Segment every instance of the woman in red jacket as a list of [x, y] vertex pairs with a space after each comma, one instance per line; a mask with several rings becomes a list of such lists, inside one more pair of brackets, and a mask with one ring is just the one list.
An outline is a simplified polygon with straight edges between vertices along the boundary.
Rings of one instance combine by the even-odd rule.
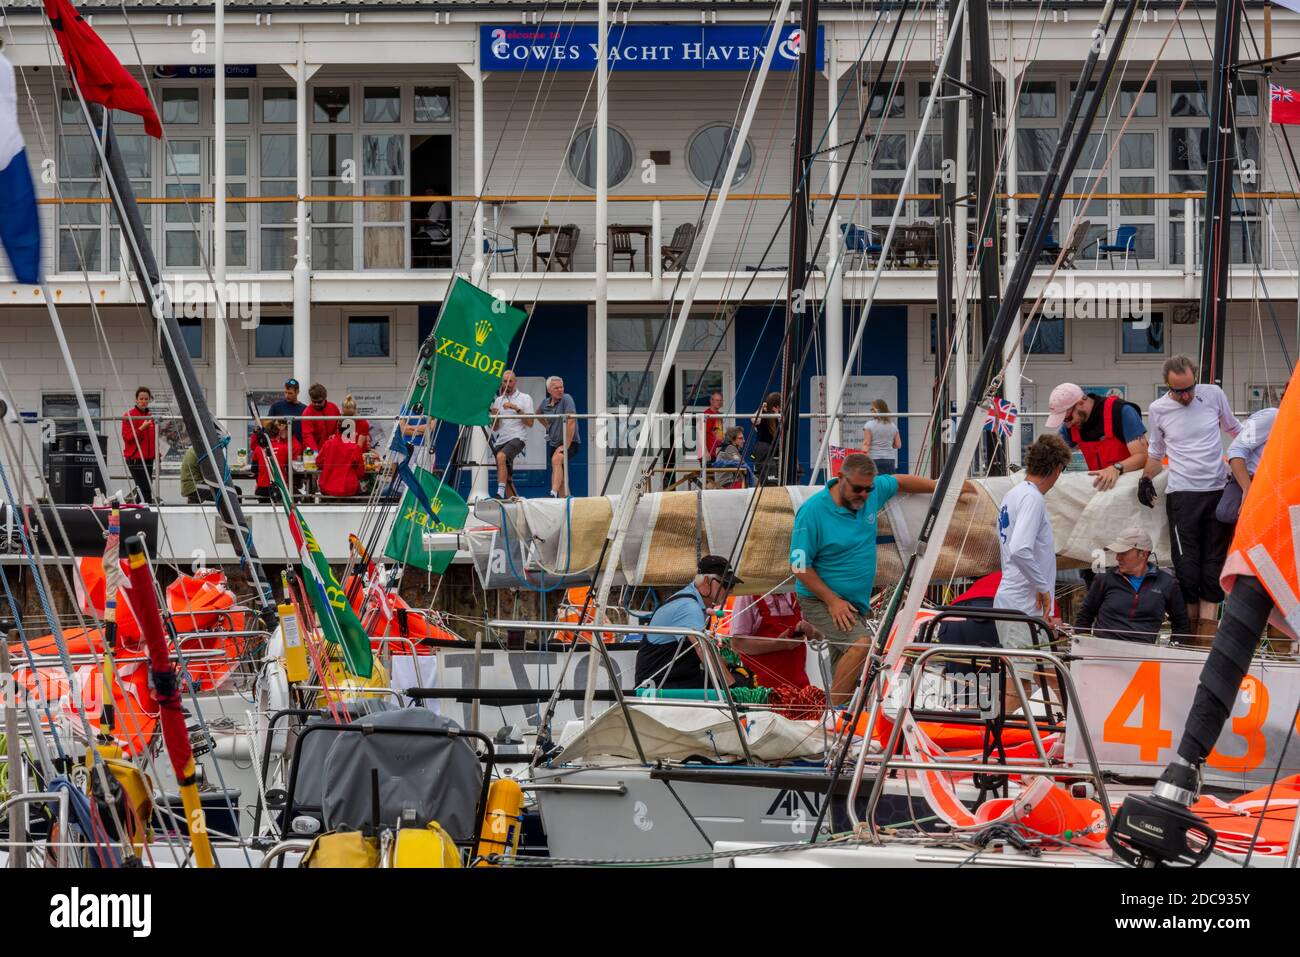
[[[279, 466], [281, 474], [287, 478], [290, 455], [295, 459], [302, 457], [302, 446], [292, 435], [287, 422], [282, 419], [267, 424], [266, 428], [272, 451]], [[258, 466], [256, 488], [258, 498], [268, 502], [271, 498], [270, 491], [273, 485], [270, 466], [265, 451], [259, 443], [255, 445]], [[290, 438], [286, 442], [286, 434]]]
[[153, 395], [148, 387], [141, 386], [135, 392], [135, 406], [123, 415], [122, 431], [123, 455], [129, 472], [140, 493], [143, 502], [152, 504], [154, 499], [151, 481], [151, 476], [156, 456], [156, 426], [148, 409]]
[[317, 458], [317, 465], [320, 471], [319, 486], [321, 493], [328, 497], [340, 497], [355, 496], [360, 493], [361, 481], [365, 474], [364, 453], [357, 443], [346, 438], [340, 433], [336, 433], [327, 439]]

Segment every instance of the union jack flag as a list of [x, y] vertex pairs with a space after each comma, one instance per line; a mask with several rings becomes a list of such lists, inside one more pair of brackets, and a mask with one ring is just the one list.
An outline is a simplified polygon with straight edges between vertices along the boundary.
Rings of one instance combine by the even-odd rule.
[[1270, 92], [1271, 100], [1277, 102], [1295, 102], [1295, 91], [1275, 84], [1270, 84]]
[[985, 430], [1008, 437], [1012, 436], [1018, 413], [1017, 407], [1006, 400], [999, 398], [994, 398], [984, 425]]

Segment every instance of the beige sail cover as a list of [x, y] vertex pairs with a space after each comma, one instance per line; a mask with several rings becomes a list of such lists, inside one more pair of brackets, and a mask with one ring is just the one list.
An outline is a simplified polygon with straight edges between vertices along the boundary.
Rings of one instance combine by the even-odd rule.
[[[732, 557], [744, 582], [738, 593], [759, 594], [790, 587], [789, 550], [796, 509], [821, 487], [795, 486], [646, 494], [639, 500], [624, 543], [616, 584], [679, 586], [692, 578], [699, 555], [716, 554]], [[1087, 473], [1065, 473], [1046, 499], [1061, 568], [1084, 567], [1100, 561], [1104, 547], [1129, 525], [1139, 525], [1154, 538], [1157, 561], [1169, 561], [1168, 531], [1162, 497], [1151, 510], [1136, 501], [1138, 475], [1124, 475], [1112, 491], [1096, 492]], [[524, 500], [501, 505], [501, 519], [509, 523], [511, 535], [524, 544], [523, 562], [529, 572], [562, 575], [569, 581], [592, 581], [617, 507], [617, 496], [588, 498]], [[959, 504], [943, 546], [935, 579], [974, 578], [998, 570], [1000, 563], [996, 521], [1000, 502], [1013, 485], [1023, 480], [1023, 474], [974, 480], [980, 494]], [[877, 529], [876, 584], [896, 582], [908, 557], [912, 554], [929, 505], [929, 495], [899, 495], [885, 506]], [[1155, 479], [1157, 491], [1163, 496], [1165, 476]], [[736, 548], [743, 531], [743, 549]]]

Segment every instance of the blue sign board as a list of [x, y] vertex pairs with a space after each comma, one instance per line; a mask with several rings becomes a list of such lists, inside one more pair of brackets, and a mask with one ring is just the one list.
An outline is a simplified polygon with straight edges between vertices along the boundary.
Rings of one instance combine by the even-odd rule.
[[[750, 71], [762, 62], [770, 30], [764, 25], [651, 25], [633, 24], [609, 28], [609, 64], [616, 71]], [[480, 67], [486, 71], [595, 71], [597, 61], [598, 26], [591, 24], [541, 25], [481, 26]], [[797, 25], [780, 27], [780, 38], [771, 69], [788, 71], [797, 67], [802, 35]], [[823, 68], [823, 31], [819, 26], [815, 52], [817, 69]]]

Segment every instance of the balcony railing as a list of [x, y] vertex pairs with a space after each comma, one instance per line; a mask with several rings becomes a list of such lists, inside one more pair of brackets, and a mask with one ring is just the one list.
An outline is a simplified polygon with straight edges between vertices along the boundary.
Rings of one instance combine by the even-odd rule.
[[[1178, 268], [1191, 273], [1200, 260], [1199, 237], [1205, 193], [1199, 192], [1100, 193], [1069, 193], [1051, 237], [1048, 256], [1066, 248], [1065, 268]], [[587, 217], [571, 216], [569, 205], [588, 206], [596, 202], [593, 193], [567, 195], [485, 194], [485, 258], [491, 271], [502, 273], [573, 271], [590, 263], [591, 242], [578, 242], [568, 256], [556, 251], [556, 232], [591, 233]], [[445, 204], [448, 217], [453, 206], [463, 214], [455, 231], [447, 219], [444, 239], [441, 222], [409, 213], [386, 217], [385, 226], [410, 238], [402, 269], [466, 269], [474, 257], [472, 213], [479, 198], [465, 194], [427, 195], [307, 195], [302, 201], [313, 204], [353, 204], [402, 205]], [[633, 233], [631, 244], [623, 246], [629, 270], [644, 251], [641, 273], [659, 274], [664, 261], [664, 248], [678, 223], [664, 229], [664, 207], [693, 206], [677, 218], [693, 224], [706, 193], [620, 194], [610, 197], [610, 203], [649, 206], [650, 222], [611, 227]], [[1255, 261], [1270, 269], [1275, 258], [1289, 265], [1295, 251], [1283, 249], [1273, 226], [1276, 203], [1300, 201], [1299, 192], [1264, 190], [1235, 194], [1235, 200], [1249, 208], [1233, 213], [1237, 244], [1233, 262]], [[858, 204], [898, 199], [892, 193], [843, 193], [838, 206], [847, 272], [874, 267], [873, 252], [887, 220]], [[888, 268], [934, 268], [936, 261], [933, 239], [935, 217], [920, 214], [919, 203], [937, 204], [942, 196], [932, 193], [906, 193], [903, 198], [911, 205]], [[1004, 221], [1014, 199], [1022, 229], [1030, 205], [1041, 197], [1034, 192], [996, 195]], [[296, 195], [230, 196], [226, 204], [254, 206], [298, 203]], [[788, 203], [785, 193], [733, 193], [732, 206]], [[214, 203], [213, 197], [141, 197], [142, 206], [192, 204], [205, 209]], [[109, 204], [106, 197], [40, 199], [41, 204], [65, 207]], [[824, 216], [831, 193], [813, 194], [814, 217]], [[767, 242], [762, 227], [754, 226], [749, 244], [760, 250]], [[740, 263], [745, 250], [723, 250], [717, 261]], [[1118, 210], [1119, 204], [1145, 204], [1143, 213], [1130, 215]], [[1087, 222], [1081, 242], [1073, 243], [1075, 219]], [[375, 228], [353, 218], [345, 228], [365, 232]], [[993, 237], [999, 256], [1005, 258], [1005, 234]], [[356, 272], [313, 263], [315, 272]], [[761, 263], [761, 269], [785, 270], [784, 263]], [[292, 234], [292, 223], [279, 222], [274, 229]], [[200, 228], [210, 235], [210, 218], [204, 214]], [[396, 261], [389, 253], [380, 268], [392, 268]], [[970, 223], [979, 217], [970, 200]], [[266, 229], [248, 220], [249, 232]], [[512, 207], [532, 207], [512, 217]], [[230, 269], [233, 273], [277, 270]], [[1127, 244], [1124, 231], [1131, 229], [1133, 240]], [[1101, 203], [1112, 204], [1111, 209], [1096, 211]], [[560, 225], [565, 218], [584, 221]], [[759, 263], [740, 267], [752, 271]]]

